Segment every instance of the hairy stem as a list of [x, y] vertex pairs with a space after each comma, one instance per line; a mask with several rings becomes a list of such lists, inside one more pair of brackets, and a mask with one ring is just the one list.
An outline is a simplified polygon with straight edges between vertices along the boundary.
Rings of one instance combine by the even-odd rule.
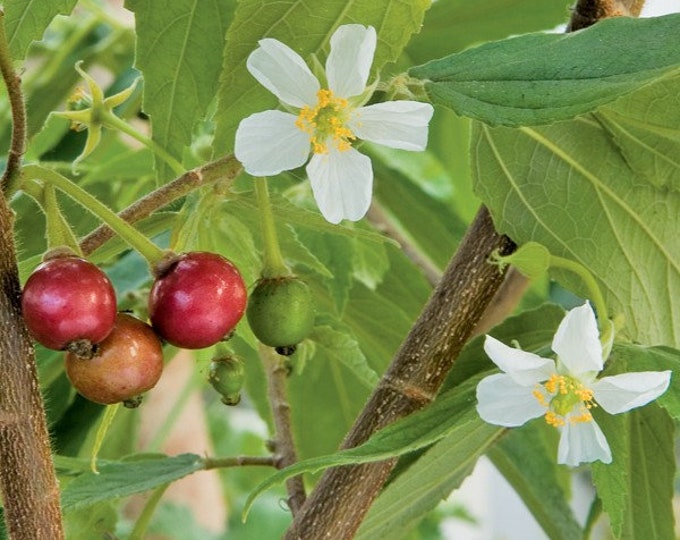
[[591, 26], [600, 20], [605, 18], [619, 16], [631, 16], [638, 17], [644, 5], [645, 0], [578, 0], [572, 12], [572, 15], [567, 28], [568, 32], [580, 30]]
[[[20, 289], [13, 233], [13, 217], [4, 195], [0, 193], [0, 329], [0, 370], [3, 374], [0, 389], [0, 488], [4, 502], [4, 517], [10, 537], [14, 540], [52, 539], [56, 540], [64, 538], [60, 508], [60, 495], [52, 460], [44, 410], [38, 381], [33, 347], [21, 315]], [[4, 28], [4, 15], [0, 10], [0, 71], [7, 87], [12, 109], [12, 139], [6, 167], [2, 179], [4, 193], [11, 192], [20, 167], [25, 146], [26, 132], [25, 114], [19, 76], [13, 70]]]
[[[496, 232], [487, 209], [482, 206], [428, 302], [342, 445], [344, 449], [356, 446], [367, 440], [377, 430], [420, 409], [434, 399], [452, 365], [503, 281], [504, 274], [495, 266], [488, 264], [487, 259], [496, 248], [503, 254], [508, 254], [516, 248], [512, 241]], [[311, 540], [331, 538], [340, 540], [352, 538], [369, 508], [397, 461], [389, 460], [384, 462], [332, 468], [325, 473], [287, 532], [286, 538]]]
[[[206, 185], [222, 180], [232, 182], [241, 171], [241, 165], [232, 154], [186, 172], [174, 180], [143, 197], [118, 214], [120, 218], [130, 223], [134, 223], [149, 216], [154, 212], [167, 205], [185, 196], [192, 191]], [[114, 231], [106, 225], [102, 225], [81, 240], [80, 245], [84, 255], [89, 255], [115, 235]]]
[[[267, 377], [268, 399], [272, 409], [275, 431], [275, 436], [272, 442], [275, 466], [279, 469], [285, 468], [297, 461], [296, 449], [291, 426], [290, 409], [287, 396], [287, 381], [289, 370], [286, 364], [286, 357], [280, 356], [271, 348], [260, 345], [260, 355], [264, 363]], [[289, 495], [288, 504], [294, 517], [307, 499], [301, 475], [287, 479], [286, 486]]]

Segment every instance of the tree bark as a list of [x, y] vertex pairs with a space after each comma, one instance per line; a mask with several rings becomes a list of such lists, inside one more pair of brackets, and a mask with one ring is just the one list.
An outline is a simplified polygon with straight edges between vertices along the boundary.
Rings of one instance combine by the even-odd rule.
[[[344, 449], [364, 443], [375, 431], [418, 410], [433, 400], [464, 344], [473, 333], [478, 322], [503, 280], [505, 274], [486, 260], [496, 248], [503, 254], [510, 254], [515, 248], [514, 242], [496, 232], [487, 209], [482, 207], [421, 314], [342, 445]], [[343, 540], [352, 538], [397, 460], [389, 460], [384, 462], [332, 468], [326, 472], [298, 514], [286, 535], [286, 539], [314, 540], [321, 539]]]

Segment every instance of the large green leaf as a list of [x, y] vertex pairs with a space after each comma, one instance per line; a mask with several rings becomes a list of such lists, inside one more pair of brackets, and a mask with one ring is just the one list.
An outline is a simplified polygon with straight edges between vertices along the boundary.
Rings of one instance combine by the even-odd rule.
[[148, 456], [143, 459], [138, 455], [135, 460], [117, 462], [111, 461], [100, 463], [98, 467], [99, 475], [90, 471], [82, 474], [70, 481], [62, 493], [62, 506], [65, 512], [90, 506], [108, 500], [123, 497], [148, 490], [168, 483], [204, 468], [204, 463], [201, 457], [193, 454], [182, 454], [174, 457], [158, 456]]
[[223, 72], [220, 82], [216, 137], [214, 147], [217, 155], [228, 153], [233, 147], [233, 141], [236, 128], [241, 119], [252, 113], [278, 107], [277, 99], [257, 82], [246, 69], [246, 58], [257, 46], [257, 41], [265, 37], [275, 38], [285, 43], [308, 60], [313, 56], [324, 59], [327, 52], [330, 37], [338, 25], [356, 23], [375, 26], [379, 38], [371, 74], [375, 75], [382, 65], [397, 58], [413, 33], [419, 30], [425, 11], [431, 0], [416, 0], [409, 2], [394, 0], [378, 0], [371, 2], [355, 0], [327, 0], [323, 2], [306, 2], [299, 0], [244, 0], [238, 4], [233, 25], [229, 28], [224, 56]]
[[[677, 347], [680, 343], [680, 315], [672, 304], [680, 295], [680, 192], [653, 188], [651, 183], [640, 180], [613, 143], [608, 132], [591, 117], [587, 116], [547, 127], [511, 129], [476, 125], [473, 134], [473, 163], [476, 191], [490, 208], [498, 228], [520, 244], [533, 240], [544, 244], [552, 253], [581, 263], [593, 273], [604, 293], [612, 314], [624, 314], [626, 334], [636, 341], [647, 344], [663, 344]], [[574, 275], [554, 274], [570, 288], [586, 297], [588, 293]]]
[[569, 3], [562, 0], [486, 0], [482, 2], [469, 2], [465, 0], [449, 0], [435, 2], [425, 16], [422, 31], [407, 45], [406, 52], [412, 63], [423, 63], [435, 58], [440, 58], [465, 48], [475, 43], [501, 39], [511, 35], [516, 35], [552, 28], [567, 20]]
[[676, 191], [680, 190], [680, 100], [678, 96], [680, 85], [680, 76], [676, 75], [663, 80], [600, 108], [594, 115], [612, 135], [614, 140], [631, 168], [642, 179], [647, 180], [657, 187], [667, 186]]
[[5, 15], [5, 23], [7, 38], [9, 44], [10, 54], [14, 60], [24, 60], [31, 42], [42, 38], [44, 32], [54, 17], [60, 14], [66, 15], [70, 13], [78, 0], [51, 0], [47, 2], [43, 0], [6, 0], [3, 4]]
[[425, 88], [433, 102], [447, 106], [461, 115], [481, 120], [489, 124], [511, 126], [544, 124], [566, 119], [591, 111], [601, 105], [670, 73], [680, 71], [680, 49], [677, 45], [677, 36], [680, 31], [680, 13], [652, 19], [612, 18], [574, 34], [532, 34], [487, 44], [411, 69], [409, 74], [426, 81]]
[[673, 436], [674, 428], [673, 422], [666, 411], [655, 405], [650, 405], [641, 409], [617, 416], [603, 414], [595, 416], [604, 431], [612, 451], [613, 462], [607, 465], [597, 462], [592, 465], [593, 479], [604, 509], [609, 516], [615, 538], [630, 540], [671, 540], [675, 538], [672, 502], [675, 466]]
[[[209, 104], [215, 96], [221, 64], [220, 52], [223, 48], [225, 34], [233, 13], [235, 1], [231, 0], [212, 2], [201, 0], [174, 0], [170, 2], [154, 0], [127, 0], [125, 6], [135, 13], [137, 37], [136, 56], [136, 65], [144, 74], [144, 110], [151, 116], [154, 140], [172, 155], [181, 160], [183, 149], [190, 141], [193, 128], [197, 120], [204, 117]], [[171, 173], [163, 161], [157, 161], [158, 175], [159, 180], [167, 180]]]

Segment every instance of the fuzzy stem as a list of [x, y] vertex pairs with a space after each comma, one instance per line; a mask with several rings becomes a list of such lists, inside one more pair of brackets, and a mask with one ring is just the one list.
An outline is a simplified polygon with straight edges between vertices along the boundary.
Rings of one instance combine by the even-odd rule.
[[[154, 212], [176, 200], [199, 188], [222, 180], [226, 183], [233, 181], [241, 171], [241, 165], [232, 154], [192, 170], [186, 172], [174, 180], [143, 197], [122, 211], [118, 215], [121, 219], [129, 223], [134, 223], [149, 216]], [[81, 240], [80, 246], [85, 255], [89, 255], [115, 235], [114, 231], [104, 223]]]
[[[495, 249], [505, 256], [515, 249], [514, 242], [496, 232], [487, 208], [481, 208], [427, 304], [343, 443], [342, 448], [354, 447], [364, 442], [377, 430], [420, 409], [432, 401], [465, 343], [473, 333], [478, 322], [504, 279], [503, 272], [486, 261]], [[285, 539], [322, 539], [347, 540], [353, 537], [370, 506], [379, 493], [397, 460], [393, 459], [377, 463], [332, 468], [326, 471], [287, 532]]]
[[274, 456], [237, 456], [235, 457], [222, 457], [204, 458], [204, 469], [207, 470], [219, 468], [228, 468], [246, 466], [261, 466], [276, 467]]
[[162, 147], [150, 138], [142, 134], [136, 130], [126, 122], [109, 111], [103, 110], [101, 113], [101, 120], [102, 124], [110, 128], [116, 129], [130, 136], [153, 151], [156, 155], [168, 164], [176, 175], [182, 175], [186, 170], [179, 161], [172, 156]]
[[640, 12], [644, 5], [645, 0], [578, 0], [572, 12], [572, 15], [567, 30], [569, 32], [580, 30], [588, 27], [605, 18], [620, 16], [639, 16]]
[[38, 380], [33, 347], [21, 315], [20, 297], [21, 293], [13, 234], [13, 214], [3, 193], [13, 193], [25, 147], [26, 133], [26, 117], [19, 77], [14, 71], [4, 28], [4, 13], [0, 9], [0, 70], [9, 95], [12, 112], [12, 139], [0, 195], [0, 329], [0, 371], [3, 375], [0, 387], [0, 489], [4, 503], [4, 518], [10, 538], [14, 540], [60, 540], [64, 538], [60, 507], [60, 494], [53, 465], [44, 409]]
[[20, 169], [22, 157], [25, 152], [26, 140], [26, 111], [21, 84], [21, 79], [14, 69], [6, 34], [4, 20], [4, 12], [0, 9], [0, 70], [7, 89], [12, 115], [12, 131], [10, 147], [5, 170], [0, 181], [0, 186], [5, 195], [9, 197], [14, 192]]
[[[289, 371], [287, 367], [285, 358], [275, 353], [273, 349], [260, 345], [260, 355], [264, 363], [268, 385], [268, 398], [272, 411], [275, 429], [275, 436], [273, 441], [275, 466], [280, 470], [296, 462], [297, 458], [290, 417], [290, 408], [287, 397], [287, 379]], [[288, 504], [294, 517], [298, 513], [306, 498], [304, 485], [301, 475], [287, 479], [286, 484], [289, 497]]]
[[144, 257], [151, 267], [163, 258], [165, 252], [97, 199], [62, 175], [50, 169], [37, 165], [26, 165], [22, 171], [22, 176], [28, 180], [39, 179], [52, 184], [72, 198], [110, 227], [124, 240]]
[[50, 184], [44, 186], [42, 193], [43, 200], [42, 205], [45, 214], [47, 234], [47, 245], [49, 249], [65, 246], [71, 249], [75, 254], [82, 255], [78, 242], [74, 234], [67, 221], [62, 213], [58, 203], [54, 186]]
[[267, 185], [267, 179], [263, 177], [254, 178], [255, 190], [259, 211], [264, 243], [264, 255], [262, 275], [263, 278], [270, 278], [289, 275], [290, 271], [286, 265], [282, 255], [278, 241]]

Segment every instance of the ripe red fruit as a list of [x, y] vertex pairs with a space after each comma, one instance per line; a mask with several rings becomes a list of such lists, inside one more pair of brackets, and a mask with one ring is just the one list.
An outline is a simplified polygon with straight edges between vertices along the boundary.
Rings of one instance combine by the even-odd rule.
[[117, 315], [115, 327], [108, 337], [98, 347], [92, 359], [81, 358], [71, 352], [66, 353], [65, 364], [67, 376], [78, 392], [91, 401], [102, 404], [111, 404], [132, 400], [155, 385], [161, 376], [163, 365], [162, 347], [158, 338], [149, 325], [128, 314], [122, 313]]
[[113, 328], [116, 316], [116, 301], [115, 292], [106, 274], [93, 264], [79, 257], [63, 257], [47, 260], [37, 267], [28, 279], [22, 292], [22, 310], [26, 325], [32, 335], [39, 343], [51, 349], [62, 350], [71, 344], [82, 341], [88, 345], [99, 343], [107, 337]]
[[247, 303], [247, 290], [239, 271], [231, 262], [217, 254], [206, 252], [190, 252], [181, 255], [153, 284], [149, 298], [149, 314], [153, 328], [160, 336], [175, 346], [190, 349], [204, 348], [215, 344], [230, 333], [242, 317]]

